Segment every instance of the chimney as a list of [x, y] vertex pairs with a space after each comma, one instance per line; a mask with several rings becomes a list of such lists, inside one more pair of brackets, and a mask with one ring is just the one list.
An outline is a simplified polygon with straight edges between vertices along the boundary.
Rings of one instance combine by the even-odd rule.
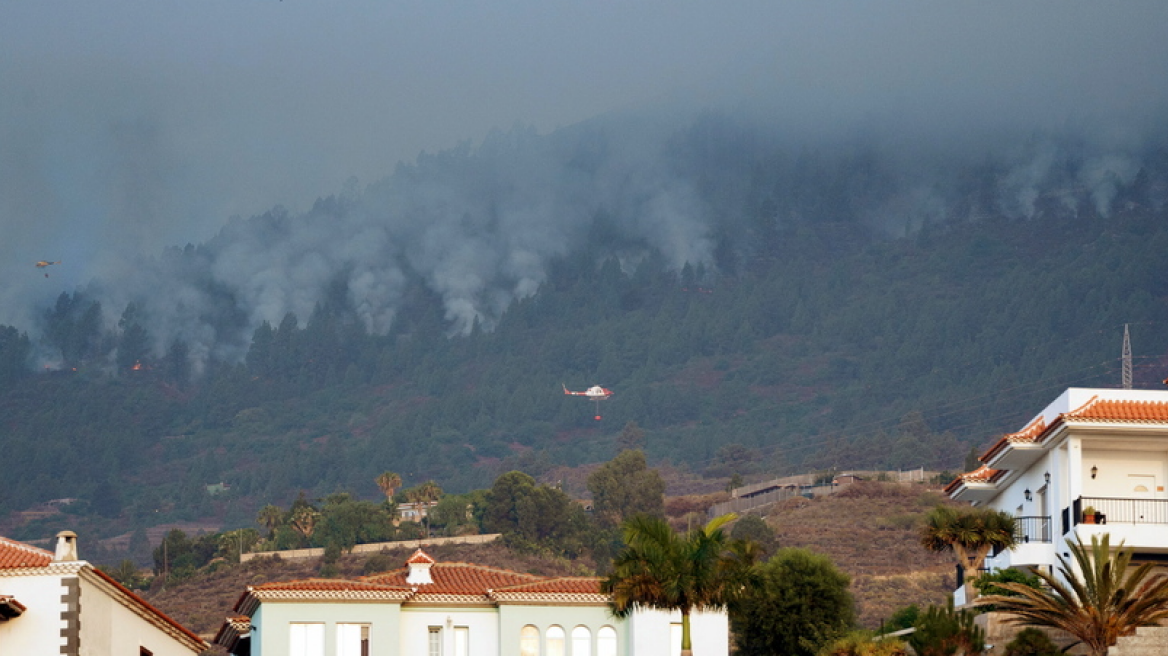
[[78, 560], [77, 543], [77, 534], [71, 531], [61, 531], [56, 535], [57, 540], [53, 562], [66, 562]]
[[433, 582], [430, 571], [431, 566], [436, 562], [435, 560], [419, 548], [407, 561], [409, 568], [409, 572], [407, 578], [407, 583], [412, 585], [427, 584], [432, 584]]

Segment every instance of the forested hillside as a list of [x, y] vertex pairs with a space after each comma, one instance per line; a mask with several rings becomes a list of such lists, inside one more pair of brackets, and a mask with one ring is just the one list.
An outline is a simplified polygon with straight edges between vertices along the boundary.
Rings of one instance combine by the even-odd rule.
[[[102, 282], [62, 292], [33, 333], [0, 326], [1, 514], [53, 499], [76, 498], [61, 517], [25, 524], [14, 536], [39, 537], [88, 517], [106, 535], [167, 521], [205, 519], [227, 527], [251, 524], [258, 506], [343, 490], [374, 498], [374, 476], [392, 468], [411, 485], [433, 478], [449, 492], [487, 487], [502, 472], [519, 468], [539, 477], [554, 466], [607, 461], [629, 421], [642, 427], [648, 457], [714, 477], [834, 468], [962, 468], [970, 449], [1018, 426], [1067, 385], [1117, 386], [1123, 325], [1131, 324], [1138, 386], [1153, 387], [1168, 374], [1168, 215], [1168, 150], [1147, 147], [1132, 164], [1091, 183], [1092, 154], [1054, 139], [1064, 157], [1022, 185], [1015, 160], [976, 153], [912, 178], [888, 151], [870, 144], [797, 149], [724, 117], [705, 116], [660, 138], [651, 170], [670, 182], [645, 183], [648, 169], [631, 164], [611, 126], [585, 125], [540, 137], [518, 128], [481, 145], [423, 157], [384, 181], [322, 200], [302, 216], [282, 209], [230, 223], [207, 244], [171, 249], [142, 267], [145, 280], [123, 291]], [[354, 248], [375, 209], [391, 206], [394, 220], [444, 228], [433, 235], [401, 234], [402, 245], [336, 258], [327, 245], [333, 231]], [[224, 263], [273, 258], [273, 252], [317, 273], [297, 282], [297, 269], [240, 270], [238, 287], [223, 283]], [[560, 236], [538, 235], [541, 212], [555, 213], [602, 187], [604, 198], [581, 204]], [[590, 402], [562, 394], [561, 383], [577, 390], [598, 383], [615, 391], [596, 419]], [[481, 269], [445, 266], [458, 258], [492, 260]], [[311, 308], [264, 320], [263, 303], [280, 309]], [[572, 175], [542, 180], [544, 161]], [[680, 213], [702, 218], [687, 222], [652, 218]], [[261, 276], [280, 276], [280, 289], [262, 286]]]

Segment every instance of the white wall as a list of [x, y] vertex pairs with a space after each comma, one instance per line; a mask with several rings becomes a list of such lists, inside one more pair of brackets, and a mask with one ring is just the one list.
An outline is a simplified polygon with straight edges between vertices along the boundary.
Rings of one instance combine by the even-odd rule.
[[0, 591], [15, 598], [27, 609], [22, 615], [6, 622], [0, 622], [0, 656], [22, 656], [40, 654], [59, 654], [64, 641], [59, 632], [64, 625], [59, 616], [66, 606], [61, 601], [63, 590], [60, 576], [41, 575], [36, 576], [0, 576]]
[[118, 654], [137, 655], [143, 646], [157, 656], [191, 656], [194, 652], [120, 602], [100, 586], [82, 577], [80, 601], [81, 612], [80, 633], [80, 656], [104, 656]]
[[368, 624], [370, 628], [370, 653], [374, 656], [398, 654], [399, 634], [398, 628], [400, 605], [389, 602], [350, 603], [309, 602], [267, 602], [262, 604], [252, 617], [252, 633], [251, 646], [253, 656], [287, 656], [290, 652], [289, 644], [291, 623], [323, 623], [325, 627], [325, 656], [334, 656], [336, 651], [336, 624], [342, 623]]
[[424, 656], [428, 654], [429, 626], [440, 627], [443, 644], [442, 653], [447, 656], [454, 656], [453, 627], [468, 627], [470, 639], [470, 654], [474, 656], [499, 656], [499, 618], [497, 610], [493, 607], [453, 609], [429, 608], [402, 608], [400, 619], [401, 630], [398, 654]]
[[[631, 647], [630, 656], [678, 656], [669, 653], [670, 641], [670, 624], [681, 623], [681, 612], [668, 613], [663, 611], [645, 610], [634, 613], [629, 621]], [[693, 654], [700, 656], [727, 656], [729, 652], [729, 636], [728, 617], [725, 612], [693, 612], [690, 617], [690, 629]]]

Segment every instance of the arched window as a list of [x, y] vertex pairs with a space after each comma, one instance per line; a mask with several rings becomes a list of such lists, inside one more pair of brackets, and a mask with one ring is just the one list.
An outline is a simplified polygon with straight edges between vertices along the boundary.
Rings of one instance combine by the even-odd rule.
[[562, 627], [556, 626], [550, 626], [546, 632], [546, 646], [547, 656], [566, 656], [566, 646], [565, 633]]
[[571, 656], [592, 656], [591, 641], [591, 632], [586, 626], [577, 626], [572, 630], [571, 637]]
[[536, 626], [528, 625], [522, 628], [520, 634], [520, 656], [540, 656], [539, 641], [539, 632]]
[[605, 626], [599, 629], [597, 636], [597, 656], [617, 656], [617, 635], [615, 629], [610, 626]]

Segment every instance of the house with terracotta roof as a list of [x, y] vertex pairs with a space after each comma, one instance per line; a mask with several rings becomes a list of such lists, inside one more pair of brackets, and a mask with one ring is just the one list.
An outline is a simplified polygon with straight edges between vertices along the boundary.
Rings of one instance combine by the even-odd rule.
[[1136, 551], [1136, 560], [1168, 563], [1168, 493], [1164, 492], [1168, 473], [1168, 391], [1069, 388], [1018, 431], [1001, 436], [980, 458], [981, 467], [957, 477], [945, 490], [951, 498], [1011, 513], [1015, 517], [1018, 546], [990, 557], [986, 566], [992, 569], [1016, 568], [1052, 570], [1057, 564], [1056, 555], [1068, 552], [1066, 544], [1079, 538], [1090, 544], [1092, 534], [1110, 533], [1113, 546], [1121, 541]]
[[[608, 610], [608, 597], [600, 592], [600, 579], [593, 577], [547, 577], [472, 564], [437, 562], [419, 548], [401, 569], [355, 579], [311, 579], [249, 586], [236, 603], [233, 615], [223, 624], [214, 641], [236, 656], [663, 656], [680, 652], [680, 614], [655, 611], [638, 612], [625, 619], [614, 618]], [[728, 655], [728, 621], [725, 612], [704, 612], [690, 616], [695, 654], [722, 656]]]
[[207, 650], [209, 644], [85, 561], [77, 558], [77, 536], [68, 530], [57, 535], [56, 551], [52, 552], [0, 536], [0, 654], [61, 655], [74, 656], [108, 654], [147, 656], [188, 656]]

